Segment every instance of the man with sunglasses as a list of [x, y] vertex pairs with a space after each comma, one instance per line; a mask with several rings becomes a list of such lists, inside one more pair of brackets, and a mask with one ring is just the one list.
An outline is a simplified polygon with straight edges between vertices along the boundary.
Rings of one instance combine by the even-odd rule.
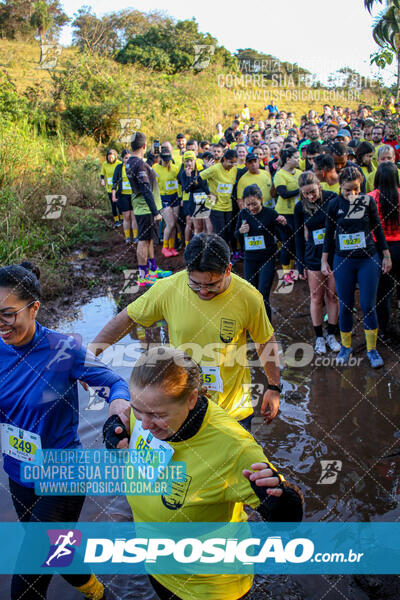
[[[267, 316], [262, 295], [251, 285], [236, 274], [231, 273], [230, 253], [227, 243], [218, 235], [202, 233], [193, 237], [185, 251], [184, 258], [186, 269], [160, 281], [111, 320], [98, 335], [90, 347], [97, 354], [118, 341], [132, 329], [136, 323], [148, 327], [158, 320], [167, 320], [171, 345], [182, 349], [201, 365], [204, 384], [212, 399], [242, 424], [249, 429], [253, 413], [250, 394], [251, 379], [247, 357], [247, 331], [255, 344], [257, 352], [268, 380], [262, 403], [261, 411], [267, 422], [271, 422], [278, 412], [281, 389], [278, 350], [272, 327]], [[124, 422], [122, 405], [119, 415]]]

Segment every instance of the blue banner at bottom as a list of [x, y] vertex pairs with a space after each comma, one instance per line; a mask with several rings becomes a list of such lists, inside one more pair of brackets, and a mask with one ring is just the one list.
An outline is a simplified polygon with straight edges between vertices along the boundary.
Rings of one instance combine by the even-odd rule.
[[3, 541], [3, 551], [0, 555], [0, 574], [80, 573], [119, 574], [171, 573], [182, 574], [400, 574], [400, 523], [303, 523], [299, 524], [254, 522], [248, 523], [95, 523], [0, 523], [0, 537]]

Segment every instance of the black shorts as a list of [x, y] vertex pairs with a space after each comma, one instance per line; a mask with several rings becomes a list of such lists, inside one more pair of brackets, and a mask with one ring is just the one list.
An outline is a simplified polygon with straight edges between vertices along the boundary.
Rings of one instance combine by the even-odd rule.
[[153, 235], [152, 231], [153, 229], [154, 217], [150, 214], [143, 215], [135, 215], [138, 227], [138, 241], [149, 241], [153, 239]]
[[131, 211], [133, 210], [131, 198], [131, 195], [125, 194], [121, 194], [117, 199], [117, 204], [118, 208], [121, 213], [124, 212]]
[[179, 206], [180, 201], [177, 194], [172, 194], [170, 195], [161, 195], [162, 204], [162, 208]]

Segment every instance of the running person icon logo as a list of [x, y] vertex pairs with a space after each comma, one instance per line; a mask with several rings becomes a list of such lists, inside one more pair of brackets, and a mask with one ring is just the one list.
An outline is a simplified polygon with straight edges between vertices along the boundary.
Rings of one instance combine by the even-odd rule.
[[369, 204], [369, 197], [363, 194], [357, 196], [352, 200], [349, 201], [349, 208], [347, 213], [344, 219], [361, 219], [365, 216], [365, 211]]
[[333, 484], [335, 483], [340, 472], [342, 468], [342, 461], [338, 460], [320, 460], [322, 472], [319, 479], [317, 484]]
[[53, 529], [47, 531], [50, 543], [48, 555], [42, 567], [66, 567], [72, 564], [76, 548], [80, 546], [82, 538], [82, 534], [80, 530], [74, 529], [69, 530]]

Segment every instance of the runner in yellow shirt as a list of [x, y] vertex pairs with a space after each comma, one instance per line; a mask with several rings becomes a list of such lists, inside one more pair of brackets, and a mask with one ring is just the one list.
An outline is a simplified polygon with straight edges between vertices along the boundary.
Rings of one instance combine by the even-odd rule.
[[117, 204], [119, 210], [123, 217], [123, 228], [126, 243], [137, 242], [138, 226], [133, 210], [132, 203], [132, 191], [130, 183], [126, 173], [126, 165], [130, 157], [130, 154], [129, 150], [125, 149], [121, 151], [122, 163], [116, 166], [113, 174], [112, 197], [112, 201]]
[[227, 150], [221, 159], [221, 163], [215, 164], [199, 173], [199, 177], [207, 181], [210, 189], [211, 197], [209, 204], [211, 211], [210, 219], [214, 233], [221, 235], [228, 244], [231, 238], [232, 202], [232, 195], [237, 175], [237, 164], [238, 156], [236, 150]]
[[[153, 348], [140, 356], [133, 369], [130, 381], [131, 401], [130, 430], [130, 448], [154, 448], [161, 442], [164, 448], [174, 451], [169, 465], [179, 462], [186, 465], [185, 481], [172, 481], [172, 493], [152, 496], [136, 495], [127, 497], [136, 526], [138, 538], [143, 523], [194, 523], [199, 522], [220, 523], [212, 531], [220, 530], [222, 536], [224, 523], [248, 521], [243, 504], [249, 505], [257, 510], [263, 520], [278, 522], [297, 522], [302, 520], [304, 499], [297, 486], [287, 482], [266, 457], [262, 448], [247, 431], [229, 415], [204, 396], [198, 364], [183, 352], [164, 346]], [[158, 598], [165, 600], [172, 598], [187, 600], [238, 600], [248, 593], [253, 583], [253, 574], [155, 574], [149, 577]], [[125, 437], [119, 448], [128, 446]], [[144, 441], [151, 436], [150, 443]]]
[[97, 354], [126, 335], [138, 323], [147, 328], [158, 320], [165, 319], [168, 323], [170, 342], [175, 347], [181, 347], [201, 365], [205, 384], [213, 400], [244, 425], [249, 427], [253, 411], [250, 395], [251, 378], [247, 358], [247, 332], [251, 336], [268, 380], [268, 388], [263, 397], [261, 412], [267, 419], [272, 420], [278, 412], [280, 391], [279, 385], [280, 377], [278, 348], [266, 312], [263, 297], [253, 286], [240, 277], [231, 273], [231, 268], [229, 248], [222, 238], [214, 234], [203, 233], [194, 237], [186, 248], [184, 258], [187, 270], [179, 272], [166, 279], [161, 279], [152, 287], [107, 324], [95, 339], [91, 348]]
[[117, 204], [112, 198], [112, 192], [113, 176], [116, 166], [122, 162], [117, 159], [117, 152], [113, 149], [108, 149], [106, 157], [106, 161], [103, 162], [101, 170], [100, 181], [101, 185], [106, 188], [107, 193], [111, 204], [112, 213], [114, 222], [114, 228], [118, 227], [122, 225], [122, 217], [118, 209]]
[[244, 208], [243, 197], [243, 192], [246, 187], [256, 183], [262, 192], [262, 204], [267, 207], [274, 208], [274, 203], [271, 194], [272, 180], [270, 174], [265, 170], [260, 170], [259, 165], [259, 160], [255, 154], [248, 154], [246, 158], [246, 166], [248, 170], [239, 179], [237, 187], [237, 200], [240, 211]]
[[285, 216], [288, 224], [292, 231], [285, 239], [282, 239], [281, 260], [284, 273], [291, 275], [293, 271], [295, 262], [294, 231], [294, 213], [295, 203], [300, 199], [299, 195], [298, 178], [301, 173], [299, 166], [300, 155], [296, 148], [290, 147], [283, 150], [280, 155], [280, 159], [282, 166], [277, 172], [274, 178], [274, 185], [278, 196], [275, 210], [280, 214]]
[[161, 151], [160, 155], [161, 163], [152, 166], [158, 177], [158, 184], [160, 191], [162, 206], [161, 213], [163, 217], [165, 224], [163, 235], [163, 243], [162, 254], [166, 257], [172, 257], [180, 255], [175, 249], [175, 230], [177, 230], [177, 223], [180, 202], [178, 192], [178, 174], [181, 167], [173, 163], [170, 148], [164, 143], [161, 147]]
[[217, 133], [212, 137], [211, 142], [213, 144], [218, 144], [218, 143], [223, 136], [224, 138], [223, 127], [221, 123], [217, 123], [216, 126]]
[[186, 149], [186, 139], [184, 134], [180, 133], [176, 136], [176, 141], [177, 147], [172, 153], [172, 157], [176, 165], [180, 167], [182, 163], [183, 157], [183, 155]]
[[314, 159], [314, 171], [321, 184], [322, 190], [329, 191], [333, 192], [339, 195], [340, 193], [339, 176], [335, 168], [335, 164], [332, 156], [328, 154], [324, 154], [319, 156]]

